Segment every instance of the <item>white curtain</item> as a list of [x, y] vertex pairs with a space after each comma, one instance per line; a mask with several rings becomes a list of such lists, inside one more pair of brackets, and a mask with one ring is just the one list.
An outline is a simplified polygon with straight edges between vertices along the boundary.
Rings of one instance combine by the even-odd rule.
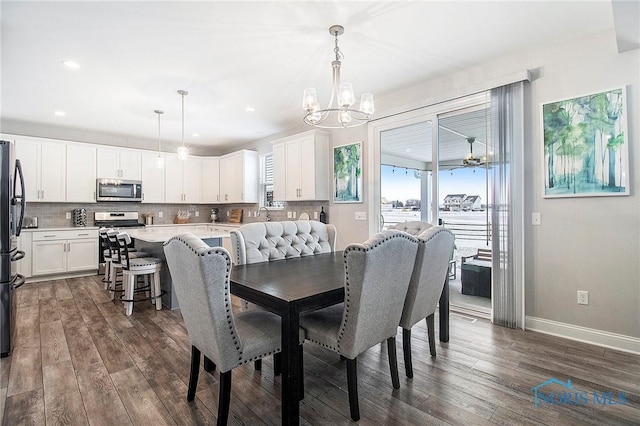
[[492, 89], [490, 105], [491, 110], [490, 121], [493, 157], [491, 162], [492, 224], [492, 308], [493, 316], [492, 321], [496, 324], [512, 328], [524, 328], [524, 216], [523, 113], [523, 91], [524, 81]]

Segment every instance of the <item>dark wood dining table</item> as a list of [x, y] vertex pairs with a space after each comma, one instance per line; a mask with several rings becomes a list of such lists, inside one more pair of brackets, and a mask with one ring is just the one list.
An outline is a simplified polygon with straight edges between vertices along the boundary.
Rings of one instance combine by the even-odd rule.
[[[261, 306], [281, 316], [282, 320], [282, 392], [281, 399], [282, 425], [299, 425], [299, 401], [302, 397], [300, 393], [299, 380], [302, 373], [299, 369], [301, 353], [298, 349], [299, 340], [299, 316], [301, 312], [314, 310], [340, 303], [344, 300], [344, 268], [343, 251], [338, 252], [273, 261], [233, 266], [230, 277], [232, 294]], [[445, 342], [449, 340], [449, 318], [448, 277], [440, 301], [440, 340]]]

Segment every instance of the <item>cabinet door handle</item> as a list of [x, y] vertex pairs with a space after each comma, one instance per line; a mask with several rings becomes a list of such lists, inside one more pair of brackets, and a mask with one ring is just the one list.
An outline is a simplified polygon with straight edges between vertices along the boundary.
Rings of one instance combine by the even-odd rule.
[[44, 235], [45, 238], [54, 238], [57, 236], [55, 235]]
[[80, 236], [87, 236], [90, 234], [86, 233], [80, 233], [76, 235]]

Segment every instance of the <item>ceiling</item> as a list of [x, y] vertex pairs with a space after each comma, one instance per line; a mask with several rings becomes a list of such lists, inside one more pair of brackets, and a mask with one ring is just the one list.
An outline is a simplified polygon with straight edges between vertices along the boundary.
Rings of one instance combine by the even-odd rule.
[[[181, 100], [176, 90], [183, 89], [190, 93], [185, 97], [185, 143], [225, 150], [300, 126], [303, 114], [301, 107], [303, 88], [316, 86], [321, 104], [328, 103], [334, 42], [327, 29], [333, 24], [343, 24], [346, 31], [339, 41], [343, 54], [342, 79], [353, 83], [356, 95], [370, 91], [378, 100], [424, 80], [438, 78], [493, 59], [562, 42], [613, 28], [613, 15], [610, 1], [563, 2], [523, 1], [390, 1], [202, 2], [24, 2], [1, 1], [1, 117], [4, 122], [18, 122], [147, 138], [152, 150], [159, 131], [155, 109], [162, 109], [162, 140], [179, 142], [181, 138]], [[72, 71], [61, 62], [74, 59], [81, 67]], [[55, 116], [54, 111], [64, 111], [65, 116]], [[255, 112], [244, 111], [250, 105]]]

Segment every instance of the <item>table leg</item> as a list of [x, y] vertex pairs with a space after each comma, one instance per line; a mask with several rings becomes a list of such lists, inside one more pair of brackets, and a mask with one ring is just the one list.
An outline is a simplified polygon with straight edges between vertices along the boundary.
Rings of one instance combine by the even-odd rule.
[[443, 291], [439, 300], [439, 335], [440, 341], [445, 342], [449, 342], [449, 279], [448, 274], [445, 280]]
[[282, 406], [282, 425], [299, 425], [299, 402], [300, 398], [299, 391], [299, 381], [301, 372], [299, 371], [300, 359], [301, 354], [298, 347], [299, 343], [299, 314], [298, 309], [292, 306], [282, 317], [282, 390], [281, 402]]

